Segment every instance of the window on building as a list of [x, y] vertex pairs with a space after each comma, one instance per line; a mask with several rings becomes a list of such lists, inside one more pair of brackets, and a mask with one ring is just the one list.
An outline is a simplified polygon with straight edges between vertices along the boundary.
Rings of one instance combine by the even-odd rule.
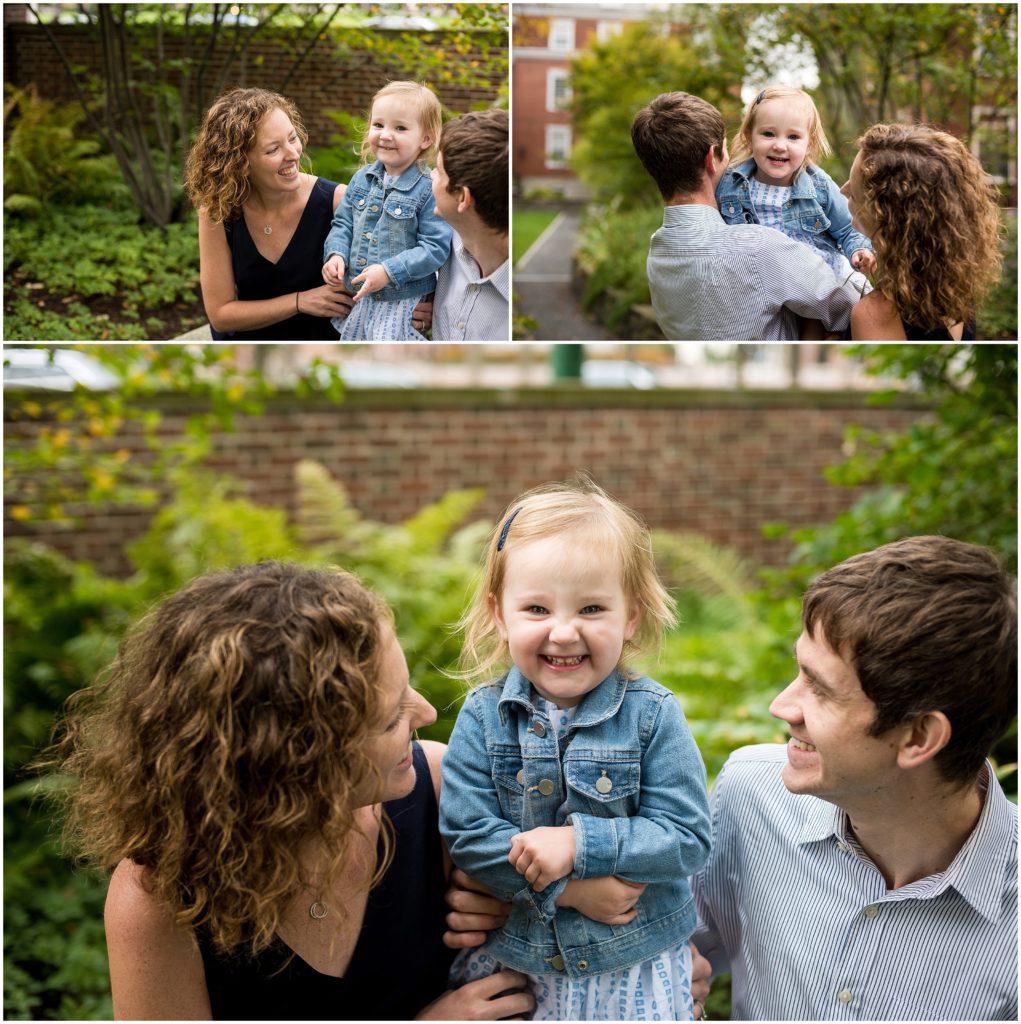
[[1016, 120], [1012, 114], [989, 107], [977, 107], [975, 112], [976, 116], [976, 125], [972, 135], [971, 148], [973, 153], [996, 184], [1010, 184], [1016, 173], [1016, 158], [1012, 141], [1016, 135]]
[[624, 26], [622, 21], [598, 21], [596, 27], [596, 35], [598, 42], [605, 43], [622, 32]]
[[562, 51], [572, 51], [575, 47], [575, 19], [554, 18], [550, 20], [548, 43], [548, 49]]
[[572, 95], [569, 76], [569, 72], [565, 69], [548, 69], [547, 76], [546, 107], [547, 112], [557, 112], [569, 109]]
[[545, 167], [550, 169], [567, 168], [571, 150], [571, 128], [567, 125], [547, 125], [545, 131]]

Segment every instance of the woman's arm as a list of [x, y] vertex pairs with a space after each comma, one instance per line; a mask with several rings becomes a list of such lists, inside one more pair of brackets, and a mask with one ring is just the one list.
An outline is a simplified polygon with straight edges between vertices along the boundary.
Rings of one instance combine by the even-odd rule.
[[903, 323], [893, 304], [882, 292], [877, 289], [862, 298], [852, 310], [850, 320], [852, 341], [899, 340], [906, 340]]
[[211, 1011], [201, 954], [191, 932], [178, 926], [165, 906], [159, 903], [144, 886], [144, 870], [126, 859], [118, 865], [111, 878], [104, 914], [115, 1019], [210, 1019]]
[[262, 328], [283, 321], [300, 312], [319, 317], [343, 316], [349, 312], [351, 301], [347, 293], [325, 285], [300, 292], [289, 292], [273, 298], [258, 300], [237, 300], [231, 253], [223, 224], [214, 224], [201, 211], [198, 216], [199, 227], [200, 281], [205, 311], [211, 325], [221, 333]]

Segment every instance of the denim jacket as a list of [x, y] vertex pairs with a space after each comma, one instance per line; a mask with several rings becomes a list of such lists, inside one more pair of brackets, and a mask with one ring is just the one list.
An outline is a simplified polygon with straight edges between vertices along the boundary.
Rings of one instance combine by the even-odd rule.
[[[485, 949], [497, 960], [530, 975], [561, 971], [578, 978], [632, 966], [685, 941], [694, 929], [695, 914], [687, 878], [707, 860], [711, 838], [704, 765], [677, 700], [669, 690], [647, 677], [628, 679], [616, 670], [586, 696], [570, 723], [562, 748], [548, 717], [533, 705], [531, 683], [514, 667], [503, 678], [471, 691], [459, 713], [443, 763], [440, 828], [455, 863], [513, 905], [506, 926], [490, 934]], [[563, 803], [575, 831], [576, 857], [573, 872], [536, 893], [508, 861], [511, 838], [520, 831], [558, 824], [556, 814]], [[613, 876], [649, 884], [636, 905], [637, 917], [627, 925], [604, 925], [555, 904], [569, 880]]]
[[[848, 261], [858, 249], [873, 250], [870, 240], [852, 227], [847, 201], [832, 178], [818, 166], [807, 166], [793, 184], [790, 198], [783, 208], [784, 226], [812, 234], [826, 234], [838, 245]], [[730, 166], [724, 174], [716, 191], [716, 198], [722, 218], [729, 224], [758, 223], [750, 198], [749, 180], [755, 171], [755, 158], [749, 158], [736, 167]]]
[[435, 273], [450, 255], [452, 228], [435, 213], [430, 175], [414, 163], [403, 173], [389, 191], [383, 191], [384, 167], [378, 160], [355, 173], [334, 216], [332, 226], [324, 246], [323, 263], [335, 252], [345, 258], [345, 286], [352, 292], [359, 290], [351, 281], [370, 265], [381, 263], [387, 270], [392, 282], [369, 297], [378, 301], [391, 301], [424, 295], [435, 289]]

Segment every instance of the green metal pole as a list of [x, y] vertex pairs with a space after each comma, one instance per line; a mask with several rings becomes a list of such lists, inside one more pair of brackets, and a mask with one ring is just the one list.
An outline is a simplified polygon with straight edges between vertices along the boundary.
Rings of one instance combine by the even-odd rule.
[[580, 344], [557, 344], [552, 347], [551, 357], [554, 381], [580, 380], [581, 376], [584, 357], [584, 346]]

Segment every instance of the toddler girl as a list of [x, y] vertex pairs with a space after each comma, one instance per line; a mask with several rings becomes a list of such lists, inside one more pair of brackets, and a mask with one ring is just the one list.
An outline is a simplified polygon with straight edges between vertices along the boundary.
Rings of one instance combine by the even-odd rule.
[[818, 250], [841, 282], [852, 279], [860, 291], [872, 290], [861, 272], [873, 274], [876, 263], [870, 240], [853, 229], [846, 201], [830, 176], [813, 162], [831, 151], [813, 101], [803, 90], [783, 86], [771, 86], [761, 91], [750, 105], [732, 146], [731, 161], [715, 193], [722, 217], [730, 224], [755, 223], [773, 228]]
[[511, 504], [489, 542], [482, 584], [465, 618], [465, 661], [473, 675], [487, 674], [509, 653], [510, 671], [470, 692], [455, 724], [443, 765], [441, 829], [455, 863], [513, 905], [507, 923], [479, 949], [462, 952], [452, 967], [452, 983], [463, 983], [508, 966], [529, 975], [536, 1001], [535, 1020], [692, 1019], [689, 939], [696, 919], [687, 879], [707, 860], [711, 833], [704, 766], [674, 694], [624, 666], [623, 655], [650, 640], [657, 646], [664, 626], [673, 623], [672, 601], [655, 574], [648, 531], [632, 513], [585, 477], [576, 484], [551, 484], [529, 492]]
[[365, 164], [353, 177], [338, 208], [324, 246], [323, 278], [330, 285], [344, 284], [354, 294], [354, 306], [348, 317], [331, 320], [343, 340], [426, 340], [412, 325], [412, 311], [420, 298], [434, 290], [437, 270], [449, 258], [452, 228], [435, 213], [430, 174], [423, 161], [435, 153], [441, 130], [441, 107], [433, 92], [415, 82], [391, 82], [375, 94], [361, 153]]

